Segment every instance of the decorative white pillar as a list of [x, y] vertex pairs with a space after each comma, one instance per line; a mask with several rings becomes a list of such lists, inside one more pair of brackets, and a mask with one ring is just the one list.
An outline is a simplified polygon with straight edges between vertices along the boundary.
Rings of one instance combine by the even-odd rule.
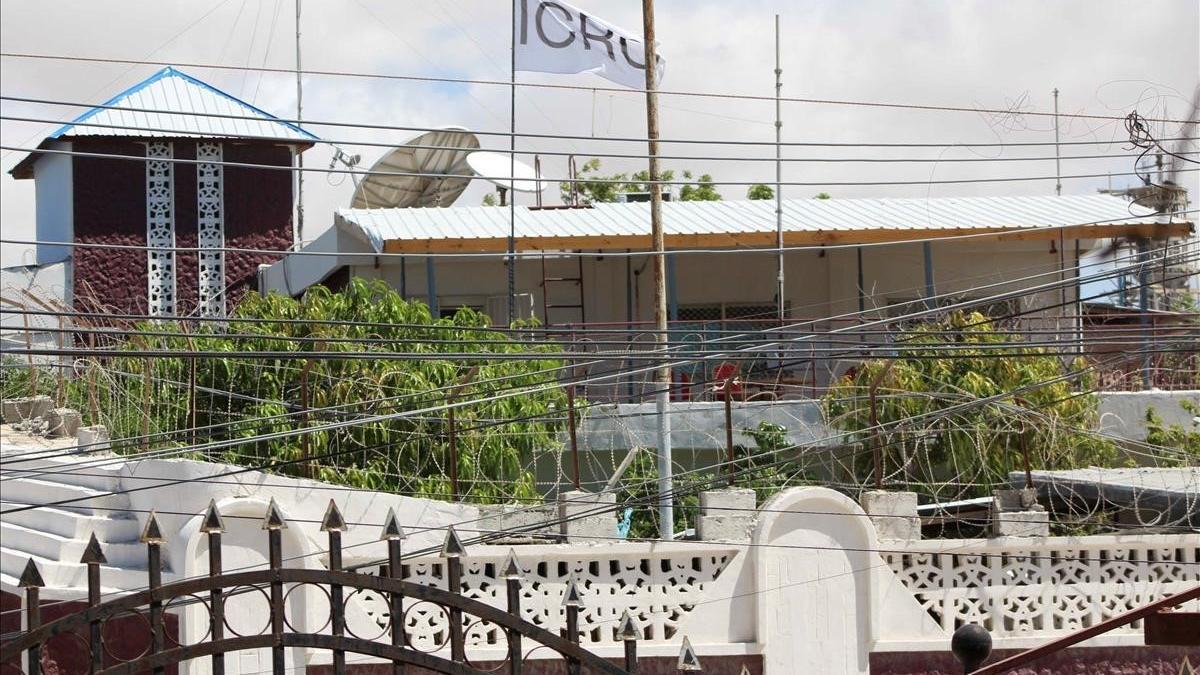
[[223, 173], [223, 146], [219, 143], [202, 142], [197, 144], [196, 158], [200, 161], [197, 165], [198, 259], [198, 313], [204, 317], [224, 317], [226, 308], [225, 289], [225, 279]]
[[173, 144], [168, 142], [151, 142], [146, 144], [146, 195], [147, 231], [146, 235], [148, 284], [148, 315], [153, 316], [173, 316], [176, 312], [174, 183], [173, 176]]

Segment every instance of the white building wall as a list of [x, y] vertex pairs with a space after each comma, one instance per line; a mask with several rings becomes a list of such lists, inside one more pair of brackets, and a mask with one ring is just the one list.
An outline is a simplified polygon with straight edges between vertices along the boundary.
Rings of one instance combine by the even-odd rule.
[[[73, 240], [73, 183], [72, 156], [62, 154], [44, 154], [34, 163], [36, 231], [38, 241], [60, 241], [69, 242]], [[64, 246], [38, 245], [36, 259], [37, 265], [44, 265], [65, 260], [71, 257], [71, 248]], [[54, 142], [49, 147], [54, 150], [71, 151], [71, 142]]]

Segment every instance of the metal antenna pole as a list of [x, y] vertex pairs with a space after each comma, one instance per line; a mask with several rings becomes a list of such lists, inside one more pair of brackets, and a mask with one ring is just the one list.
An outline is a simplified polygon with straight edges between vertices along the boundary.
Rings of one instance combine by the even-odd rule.
[[[665, 349], [668, 335], [665, 277], [665, 247], [661, 216], [662, 196], [657, 154], [659, 133], [656, 85], [657, 76], [653, 0], [642, 0], [648, 151], [650, 185], [651, 227], [654, 251], [653, 262], [656, 340], [660, 349]], [[660, 537], [665, 540], [673, 539], [673, 534], [672, 463], [669, 390], [671, 383], [671, 368], [664, 365], [655, 372], [657, 385], [655, 395], [657, 426], [658, 508]]]
[[[510, 43], [510, 137], [510, 158], [509, 187], [515, 188], [515, 138], [516, 88], [515, 83], [516, 61], [516, 42], [517, 0], [513, 0], [511, 7], [513, 28]], [[516, 191], [513, 189], [509, 201], [510, 228], [507, 245], [508, 250], [507, 267], [507, 283], [508, 304], [507, 318], [510, 327], [516, 319], [516, 309], [515, 305], [516, 291], [515, 222], [516, 216], [515, 205]], [[548, 321], [548, 317], [543, 317], [543, 321]]]
[[1061, 178], [1059, 123], [1059, 110], [1058, 106], [1059, 90], [1055, 87], [1052, 91], [1054, 103], [1054, 122], [1055, 144], [1056, 176], [1056, 186], [1055, 184], [1056, 195], [1060, 196], [1062, 187]]
[[[304, 210], [303, 203], [304, 161], [302, 152], [298, 152], [297, 191], [296, 224], [293, 234], [293, 245], [295, 250], [299, 250], [302, 244], [304, 232]], [[297, 109], [296, 117], [298, 126], [302, 120], [301, 29], [301, 0], [295, 0], [295, 34]]]
[[778, 249], [777, 272], [777, 318], [782, 326], [785, 317], [785, 280], [782, 195], [781, 118], [781, 90], [782, 86], [780, 56], [780, 16], [775, 14], [775, 128], [776, 184], [775, 188], [777, 244]]

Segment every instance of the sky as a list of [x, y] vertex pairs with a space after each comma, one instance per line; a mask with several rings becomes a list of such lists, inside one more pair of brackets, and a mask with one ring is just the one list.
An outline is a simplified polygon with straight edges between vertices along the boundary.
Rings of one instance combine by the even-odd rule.
[[[786, 148], [787, 159], [919, 158], [940, 160], [922, 163], [786, 162], [783, 180], [814, 184], [784, 187], [786, 198], [807, 198], [824, 191], [836, 198], [1054, 194], [1054, 180], [989, 183], [934, 184], [928, 181], [996, 177], [1054, 176], [1053, 160], [953, 163], [960, 158], [1053, 157], [1053, 148], [960, 148], [960, 143], [1054, 141], [1054, 119], [1028, 113], [1053, 110], [1052, 89], [1060, 89], [1060, 112], [1115, 116], [1111, 121], [1060, 117], [1062, 141], [1105, 141], [1104, 145], [1063, 147], [1062, 155], [1117, 155], [1062, 161], [1063, 175], [1131, 172], [1135, 160], [1121, 117], [1134, 110], [1147, 117], [1184, 117], [1200, 78], [1200, 3], [1195, 0], [1005, 0], [734, 2], [715, 0], [657, 0], [656, 11], [659, 51], [667, 60], [663, 91], [774, 95], [774, 15], [780, 14], [783, 96], [996, 109], [1003, 113], [949, 112], [811, 103], [784, 103], [782, 116], [784, 142], [932, 143], [934, 148]], [[0, 46], [5, 53], [254, 67], [295, 67], [295, 0], [129, 0], [118, 2], [41, 0], [0, 3]], [[348, 0], [337, 2], [303, 2], [301, 45], [305, 69], [360, 73], [508, 81], [510, 4], [477, 0]], [[460, 125], [482, 133], [508, 131], [511, 88], [503, 85], [405, 81], [360, 77], [312, 75], [304, 78], [305, 120], [413, 127]], [[597, 137], [645, 137], [644, 96], [592, 90], [613, 85], [593, 75], [517, 74], [520, 83], [567, 84], [581, 89], [518, 88], [515, 121], [519, 132], [572, 136], [558, 139], [518, 139], [518, 151], [573, 153], [583, 161], [595, 152], [645, 154], [644, 143], [593, 140]], [[161, 67], [5, 57], [0, 58], [0, 92], [7, 96], [99, 103]], [[774, 102], [671, 94], [660, 97], [663, 138], [714, 141], [773, 141]], [[692, 158], [667, 160], [664, 167], [712, 174], [717, 183], [774, 180], [773, 146], [669, 143], [661, 153]], [[182, 66], [183, 70], [281, 117], [295, 116], [294, 76]], [[0, 151], [0, 224], [5, 239], [34, 238], [34, 184], [6, 175], [25, 152]], [[49, 131], [83, 111], [82, 107], [31, 105], [2, 101], [2, 114], [53, 120], [41, 123], [0, 120], [1, 145], [33, 148]], [[354, 185], [345, 175], [310, 174], [305, 181], [306, 240], [330, 226], [334, 209], [348, 205]], [[371, 163], [386, 150], [356, 143], [400, 144], [414, 132], [312, 125], [308, 128]], [[577, 0], [575, 4], [612, 23], [640, 32], [641, 8], [637, 0]], [[1131, 176], [1063, 180], [1063, 194], [1084, 194], [1132, 183]], [[4, 244], [0, 264], [8, 267], [33, 260], [23, 246]], [[567, 176], [565, 157], [542, 157], [543, 174], [552, 180]], [[329, 167], [333, 148], [321, 145], [306, 153], [306, 166]], [[603, 159], [605, 172], [644, 169], [645, 159]], [[477, 179], [457, 203], [476, 206], [491, 187]], [[507, 150], [505, 136], [482, 135], [485, 149]], [[744, 199], [746, 186], [719, 186], [725, 199]], [[1197, 172], [1181, 176], [1193, 195], [1200, 193]], [[1165, 138], [1178, 133], [1178, 125], [1160, 124], [1154, 131]], [[911, 182], [906, 185], [837, 185], [846, 182]], [[558, 203], [557, 188], [544, 192], [545, 203]]]

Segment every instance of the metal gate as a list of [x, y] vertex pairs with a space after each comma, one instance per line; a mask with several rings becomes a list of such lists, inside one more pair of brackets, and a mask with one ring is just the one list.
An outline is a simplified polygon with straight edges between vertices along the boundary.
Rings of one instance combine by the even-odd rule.
[[[225, 528], [215, 503], [211, 503], [200, 528], [209, 543], [209, 576], [161, 584], [161, 545], [166, 541], [152, 511], [140, 539], [147, 546], [148, 580], [147, 589], [101, 603], [100, 567], [106, 560], [94, 533], [81, 559], [88, 569], [88, 607], [48, 623], [41, 624], [39, 590], [44, 585], [37, 566], [31, 558], [19, 583], [25, 592], [26, 630], [0, 645], [0, 662], [13, 665], [24, 655], [27, 675], [40, 675], [47, 642], [60, 636], [71, 635], [87, 653], [89, 674], [124, 675], [147, 671], [162, 673], [170, 666], [208, 657], [213, 675], [224, 675], [227, 654], [245, 650], [270, 649], [273, 675], [287, 672], [286, 650], [292, 647], [331, 651], [334, 675], [345, 674], [347, 653], [391, 660], [393, 675], [401, 675], [407, 665], [452, 675], [520, 674], [531, 650], [548, 648], [565, 660], [569, 674], [588, 672], [621, 675], [636, 673], [638, 628], [626, 611], [615, 631], [625, 646], [622, 666], [601, 658], [579, 645], [580, 588], [572, 581], [567, 585], [562, 608], [567, 629], [557, 635], [521, 618], [522, 568], [511, 552], [501, 572], [507, 587], [507, 608], [501, 609], [462, 595], [462, 560], [467, 551], [452, 527], [447, 528], [441, 556], [445, 561], [446, 589], [401, 580], [401, 541], [405, 535], [390, 510], [380, 539], [387, 540], [388, 562], [381, 577], [343, 569], [341, 536], [348, 526], [332, 501], [320, 527], [328, 536], [328, 569], [291, 568], [283, 566], [281, 531], [288, 527], [272, 499], [263, 522], [268, 548], [267, 570], [222, 572], [221, 536]], [[386, 628], [372, 640], [347, 633], [345, 609], [348, 594], [370, 590], [389, 600], [390, 614]], [[434, 649], [417, 649], [409, 642], [405, 627], [406, 599], [410, 607], [428, 603], [439, 608], [448, 619], [445, 641]], [[263, 593], [269, 600], [269, 618], [260, 634], [233, 634], [224, 612], [227, 599], [237, 593]], [[329, 619], [316, 633], [296, 630], [287, 616], [288, 602], [294, 588], [315, 586], [329, 598]], [[105, 622], [133, 616], [144, 618], [149, 644], [139, 655], [123, 658], [106, 647]], [[507, 639], [506, 657], [500, 663], [474, 664], [467, 658], [464, 634], [479, 622], [492, 625]], [[209, 623], [203, 639], [192, 644], [169, 643], [165, 614], [185, 606], [206, 608]], [[696, 659], [686, 639], [680, 665], [685, 668]]]

